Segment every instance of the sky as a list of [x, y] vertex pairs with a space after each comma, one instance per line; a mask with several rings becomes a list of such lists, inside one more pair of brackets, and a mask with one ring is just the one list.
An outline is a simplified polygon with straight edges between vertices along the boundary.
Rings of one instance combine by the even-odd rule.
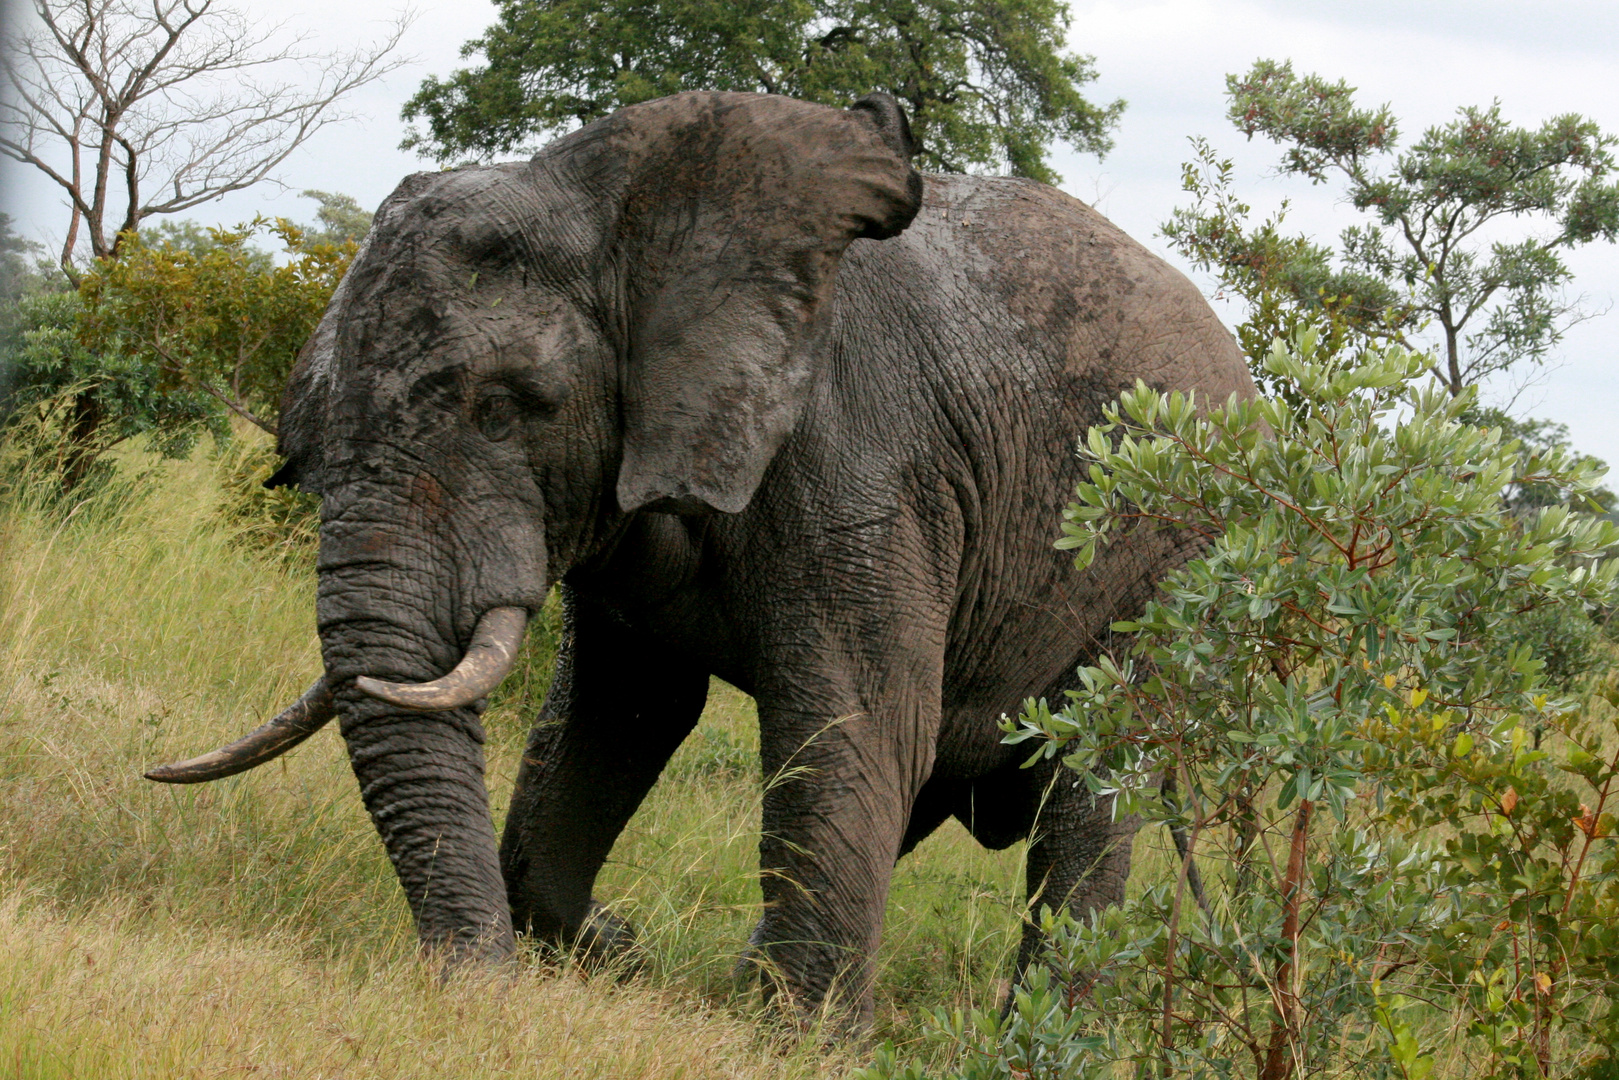
[[[1190, 158], [1187, 137], [1201, 135], [1237, 164], [1236, 187], [1260, 217], [1290, 199], [1289, 221], [1297, 231], [1325, 240], [1358, 219], [1331, 187], [1276, 175], [1278, 148], [1262, 141], [1248, 143], [1225, 119], [1225, 76], [1247, 70], [1256, 58], [1291, 59], [1296, 70], [1348, 81], [1363, 106], [1390, 104], [1408, 144], [1425, 128], [1449, 120], [1459, 106], [1499, 102], [1508, 121], [1532, 126], [1561, 113], [1580, 112], [1619, 134], [1619, 2], [1610, 0], [1071, 0], [1070, 49], [1094, 56], [1099, 77], [1087, 90], [1093, 100], [1128, 102], [1113, 150], [1104, 160], [1059, 149], [1053, 159], [1067, 192], [1095, 206], [1147, 247], [1187, 269], [1156, 233], [1175, 207], [1188, 201], [1180, 190], [1180, 164]], [[406, 132], [398, 110], [426, 76], [460, 67], [459, 46], [495, 20], [496, 8], [487, 0], [414, 0], [416, 17], [400, 48], [412, 62], [347, 100], [354, 118], [321, 131], [282, 164], [279, 186], [265, 185], [197, 207], [188, 215], [205, 224], [232, 224], [262, 212], [312, 222], [315, 204], [297, 194], [308, 187], [342, 192], [373, 208], [410, 172], [436, 167], [397, 146]], [[1532, 386], [1491, 385], [1485, 395], [1503, 403], [1516, 393], [1515, 411], [1568, 424], [1575, 447], [1619, 465], [1619, 246], [1591, 245], [1567, 257], [1585, 308], [1596, 316], [1573, 328]], [[339, 49], [381, 37], [402, 6], [401, 0], [237, 0], [250, 15], [307, 34], [309, 47]], [[15, 164], [0, 170], [6, 208], [22, 234], [59, 243], [67, 218], [59, 196]], [[1240, 318], [1240, 310], [1220, 307], [1228, 323]], [[1207, 293], [1214, 283], [1193, 272]]]

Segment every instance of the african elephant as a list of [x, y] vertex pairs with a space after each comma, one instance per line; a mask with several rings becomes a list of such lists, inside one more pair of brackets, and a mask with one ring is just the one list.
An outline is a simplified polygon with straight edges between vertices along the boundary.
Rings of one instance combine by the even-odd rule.
[[[326, 673], [288, 712], [232, 746], [151, 774], [167, 781], [210, 779], [262, 762], [337, 715], [364, 801], [393, 861], [425, 946], [459, 960], [509, 957], [517, 932], [609, 953], [633, 934], [592, 900], [593, 881], [623, 827], [696, 722], [715, 674], [757, 699], [764, 775], [793, 769], [765, 795], [760, 850], [764, 912], [751, 942], [776, 991], [805, 1011], [829, 1004], [853, 1024], [870, 1015], [872, 967], [893, 865], [952, 814], [993, 849], [1028, 837], [1029, 897], [1083, 910], [1121, 897], [1131, 831], [1052, 767], [1023, 769], [995, 725], [1026, 696], [1055, 696], [1117, 620], [1136, 612], [1185, 545], [1149, 532], [1107, 548], [1083, 575], [1053, 545], [1059, 512], [1080, 472], [1073, 444], [1109, 400], [1138, 380], [1219, 401], [1253, 391], [1237, 345], [1190, 283], [1083, 204], [1033, 181], [917, 174], [908, 120], [891, 97], [872, 94], [845, 111], [773, 96], [695, 91], [626, 108], [552, 143], [530, 161], [410, 176], [387, 201], [286, 388], [279, 445], [287, 464], [272, 480], [322, 494], [317, 617]], [[565, 638], [497, 849], [484, 782], [480, 709], [553, 581], [564, 587]]]

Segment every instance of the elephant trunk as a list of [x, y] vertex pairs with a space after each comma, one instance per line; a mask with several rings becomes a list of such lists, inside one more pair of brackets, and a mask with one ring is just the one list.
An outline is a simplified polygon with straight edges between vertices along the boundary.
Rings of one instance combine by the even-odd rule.
[[408, 636], [396, 623], [383, 628], [375, 618], [322, 624], [321, 636], [330, 676], [340, 685], [335, 697], [340, 728], [364, 804], [384, 844], [410, 906], [423, 948], [453, 964], [469, 960], [498, 961], [514, 952], [515, 942], [485, 782], [484, 733], [479, 717], [481, 701], [428, 713], [375, 698], [359, 687], [353, 673], [364, 670], [406, 682], [420, 682], [430, 666], [442, 670], [450, 664], [424, 641], [420, 663], [400, 663], [402, 643]]
[[405, 892], [424, 948], [454, 964], [469, 960], [498, 961], [513, 954], [515, 941], [484, 780], [483, 730], [474, 707], [431, 713], [403, 712], [350, 686], [337, 694], [341, 728], [362, 797]]
[[424, 523], [384, 485], [354, 484], [326, 494], [319, 566], [318, 623], [327, 676], [333, 685], [341, 731], [365, 805], [382, 839], [409, 902], [423, 947], [451, 962], [504, 960], [516, 948], [486, 789], [481, 700], [512, 665], [528, 613], [544, 603], [544, 541], [539, 523], [479, 521], [476, 514]]

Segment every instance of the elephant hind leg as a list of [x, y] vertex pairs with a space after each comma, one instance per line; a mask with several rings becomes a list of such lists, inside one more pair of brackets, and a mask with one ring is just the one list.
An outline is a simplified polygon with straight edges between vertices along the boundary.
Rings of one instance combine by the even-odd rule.
[[550, 944], [581, 948], [586, 955], [604, 959], [625, 953], [634, 942], [634, 929], [601, 907], [592, 897], [593, 884], [613, 845], [674, 752], [700, 719], [709, 687], [704, 670], [605, 611], [564, 592], [565, 629], [555, 677], [524, 752], [499, 854], [516, 928]]
[[1048, 768], [1029, 770], [1044, 781], [1027, 854], [1026, 883], [1030, 919], [1025, 923], [1016, 969], [1018, 979], [1044, 943], [1037, 923], [1041, 906], [1067, 910], [1077, 918], [1123, 900], [1130, 867], [1134, 835], [1139, 823], [1135, 818], [1112, 821], [1111, 799], [1094, 796], [1075, 773], [1054, 762]]
[[1026, 858], [1026, 896], [1030, 918], [1026, 920], [1016, 968], [1018, 979], [1043, 942], [1037, 924], [1041, 905], [1067, 910], [1077, 916], [1122, 901], [1129, 871], [1136, 820], [1112, 821], [1110, 801], [1095, 799], [1077, 775], [1054, 761], [1026, 769], [1010, 766], [981, 778], [964, 788], [954, 814], [980, 844], [998, 851], [1026, 839], [1029, 843]]

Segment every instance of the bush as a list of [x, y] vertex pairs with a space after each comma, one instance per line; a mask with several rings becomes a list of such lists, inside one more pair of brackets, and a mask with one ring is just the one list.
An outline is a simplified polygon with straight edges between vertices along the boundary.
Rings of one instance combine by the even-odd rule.
[[235, 542], [252, 549], [314, 569], [320, 523], [320, 498], [287, 487], [265, 488], [263, 482], [279, 468], [282, 460], [266, 437], [244, 426], [217, 446], [216, 465], [221, 493], [218, 514], [228, 527]]
[[[280, 395], [298, 353], [314, 330], [356, 250], [356, 243], [333, 244], [313, 241], [292, 221], [260, 218], [231, 229], [209, 229], [207, 241], [175, 229], [151, 246], [135, 234], [127, 234], [116, 256], [100, 260], [79, 288], [84, 304], [78, 327], [80, 340], [100, 353], [138, 356], [150, 367], [159, 389], [172, 396], [204, 395], [236, 415], [274, 434]], [[282, 242], [285, 259], [281, 266], [249, 241], [265, 231]]]
[[93, 351], [82, 343], [80, 330], [84, 307], [77, 292], [47, 291], [23, 296], [8, 307], [0, 321], [0, 366], [10, 369], [8, 396], [0, 407], [9, 427], [30, 432], [29, 443], [47, 460], [54, 461], [62, 490], [69, 491], [102, 467], [107, 451], [138, 435], [147, 435], [152, 449], [168, 457], [184, 457], [204, 431], [223, 432], [222, 413], [202, 394], [162, 389], [156, 365], [116, 349]]
[[[1558, 449], [1536, 456], [1531, 474], [1516, 442], [1464, 421], [1470, 398], [1417, 382], [1428, 360], [1393, 347], [1349, 359], [1320, 356], [1308, 331], [1264, 360], [1271, 375], [1297, 388], [1298, 401], [1230, 402], [1203, 415], [1193, 400], [1137, 384], [1080, 446], [1090, 474], [1065, 514], [1063, 541], [1080, 565], [1137, 529], [1186, 529], [1204, 542], [1203, 554], [1169, 577], [1139, 619], [1114, 625], [1132, 644], [1084, 668], [1062, 708], [1031, 700], [1005, 733], [1040, 758], [1060, 755], [1114, 811], [1169, 826], [1182, 853], [1168, 876], [1122, 907], [1081, 922], [1046, 912], [1049, 969], [1030, 975], [1008, 1016], [939, 1017], [931, 1038], [959, 1048], [963, 1077], [1102, 1077], [1127, 1062], [1138, 1075], [1285, 1078], [1318, 1073], [1420, 1078], [1434, 1067], [1431, 1031], [1458, 1032], [1485, 1077], [1612, 1076], [1619, 974], [1612, 941], [1619, 900], [1612, 811], [1619, 800], [1619, 731], [1608, 712], [1586, 714], [1541, 692], [1547, 666], [1521, 642], [1521, 619], [1609, 603], [1619, 567], [1598, 559], [1619, 537], [1613, 524], [1554, 504], [1518, 516], [1503, 510], [1506, 491], [1536, 483], [1581, 496], [1594, 490], [1601, 469]], [[867, 1078], [921, 1075], [887, 1051]], [[1534, 729], [1548, 732], [1547, 750], [1534, 750]]]

